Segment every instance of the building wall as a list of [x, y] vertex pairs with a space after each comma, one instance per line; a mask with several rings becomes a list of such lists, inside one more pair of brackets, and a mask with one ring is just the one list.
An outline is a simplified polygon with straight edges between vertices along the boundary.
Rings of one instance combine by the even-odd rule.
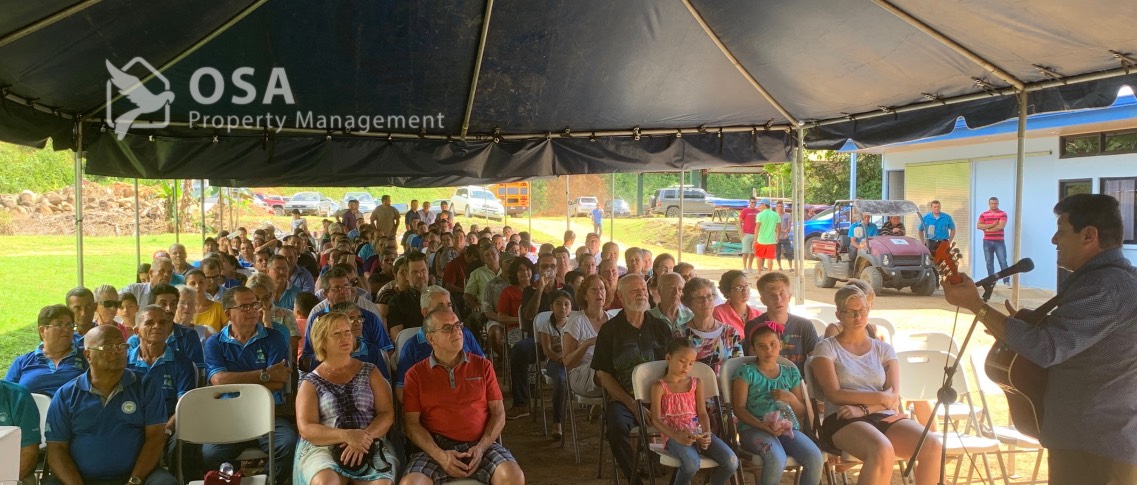
[[[1019, 277], [1024, 286], [1056, 291], [1057, 274], [1056, 255], [1051, 239], [1055, 228], [1055, 219], [1051, 211], [1057, 201], [1060, 180], [1092, 179], [1091, 186], [1094, 193], [1101, 192], [1101, 177], [1137, 177], [1137, 154], [1127, 154], [1059, 159], [1059, 136], [1046, 136], [1027, 139], [1023, 181], [1023, 208], [1021, 256], [1032, 258], [1036, 266], [1034, 271]], [[962, 146], [920, 148], [916, 146], [905, 147], [903, 151], [886, 152], [883, 156], [883, 172], [902, 170], [910, 164], [956, 161], [971, 161], [971, 208], [969, 214], [952, 214], [958, 230], [969, 230], [977, 242], [983, 235], [974, 227], [978, 215], [987, 209], [987, 201], [992, 195], [1000, 198], [1000, 207], [1012, 218], [1008, 224], [1007, 243], [1008, 263], [1013, 264], [1013, 234], [1015, 199], [1015, 141], [982, 142], [978, 140], [974, 143]], [[980, 244], [976, 243], [975, 250], [965, 255], [978, 277], [986, 276], [985, 263]], [[1124, 252], [1131, 261], [1137, 261], [1137, 245], [1125, 245]], [[914, 201], [925, 211], [929, 201]], [[888, 184], [887, 174], [883, 183]]]

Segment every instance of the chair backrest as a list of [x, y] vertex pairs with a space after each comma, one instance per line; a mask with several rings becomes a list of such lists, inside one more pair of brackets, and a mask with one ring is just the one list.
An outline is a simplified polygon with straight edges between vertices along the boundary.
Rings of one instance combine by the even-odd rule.
[[[900, 378], [900, 396], [906, 400], [919, 400], [935, 402], [938, 398], [937, 393], [943, 381], [945, 365], [949, 365], [956, 359], [946, 352], [935, 350], [911, 350], [897, 352]], [[961, 369], [953, 375], [952, 386], [960, 396], [968, 392], [966, 377]]]
[[251, 440], [272, 432], [274, 428], [275, 412], [272, 393], [265, 387], [258, 384], [228, 384], [195, 389], [188, 392], [179, 399], [175, 412], [176, 435], [179, 440], [194, 443], [234, 443]]
[[33, 393], [31, 394], [39, 412], [39, 421], [41, 433], [41, 445], [46, 444], [45, 434], [46, 430], [46, 420], [51, 400], [51, 397], [38, 393]]
[[921, 350], [940, 351], [947, 352], [954, 356], [959, 354], [959, 345], [950, 335], [940, 332], [903, 332], [893, 336], [892, 344], [897, 352]]
[[895, 327], [891, 321], [882, 317], [869, 317], [868, 323], [873, 325], [878, 329], [877, 336], [880, 337], [879, 329], [883, 329], [886, 331], [887, 335], [886, 341], [891, 343], [896, 337], [896, 331]]
[[536, 333], [537, 329], [545, 325], [550, 321], [552, 313], [551, 311], [545, 311], [537, 314], [534, 319], [534, 333]]
[[410, 328], [404, 328], [396, 337], [395, 348], [396, 362], [398, 358], [398, 353], [402, 351], [402, 349], [406, 342], [415, 337], [415, 335], [422, 329], [419, 327], [414, 327]]
[[730, 358], [722, 363], [718, 377], [718, 383], [722, 396], [723, 402], [728, 405], [733, 402], [732, 393], [732, 385], [733, 379], [739, 368], [743, 365], [755, 362], [756, 358], [753, 356], [738, 357]]
[[[664, 377], [667, 371], [667, 360], [661, 360], [640, 364], [635, 367], [632, 374], [633, 397], [646, 403], [651, 403], [651, 387], [653, 383]], [[704, 397], [708, 399], [719, 396], [718, 381], [713, 369], [709, 366], [701, 362], [695, 362], [689, 374], [693, 378], [697, 378], [702, 381], [704, 390]]]
[[825, 332], [827, 325], [823, 320], [816, 318], [811, 318], [809, 319], [814, 328], [816, 333], [819, 338], [824, 338]]

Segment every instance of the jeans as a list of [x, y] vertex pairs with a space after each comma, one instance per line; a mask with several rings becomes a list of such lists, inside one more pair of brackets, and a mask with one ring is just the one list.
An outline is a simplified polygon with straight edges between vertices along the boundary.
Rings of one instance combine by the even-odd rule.
[[245, 442], [222, 444], [205, 444], [202, 448], [202, 463], [205, 471], [218, 469], [223, 462], [231, 462], [247, 448], [256, 446], [266, 453], [274, 453], [275, 477], [277, 483], [284, 483], [291, 474], [291, 467], [298, 439], [297, 433], [288, 419], [276, 417], [273, 435], [273, 450], [268, 450], [268, 436]]
[[527, 337], [514, 344], [510, 351], [510, 379], [513, 407], [527, 407], [529, 403], [529, 365], [536, 365], [536, 348], [534, 338]]
[[[740, 442], [741, 448], [761, 457], [763, 461], [762, 473], [759, 485], [775, 485], [781, 482], [788, 455], [793, 457], [803, 468], [799, 481], [799, 485], [816, 485], [820, 483], [823, 461], [821, 452], [815, 443], [801, 431], [794, 431], [792, 437], [785, 435], [777, 437], [756, 428], [748, 427], [740, 431]], [[761, 454], [762, 444], [769, 445], [769, 450]]]
[[[998, 259], [1000, 270], [1004, 270], [1008, 267], [1006, 256], [1006, 250], [1005, 241], [1001, 240], [983, 240], [983, 248], [988, 276], [995, 274], [994, 267], [994, 258]], [[1003, 279], [1004, 283], [1009, 283], [1010, 277]]]
[[546, 366], [547, 374], [552, 382], [553, 420], [554, 424], [561, 424], [563, 418], [566, 395], [567, 381], [567, 374], [565, 369], [561, 363], [549, 361]]
[[669, 439], [666, 444], [666, 449], [679, 460], [680, 465], [673, 482], [678, 485], [690, 484], [693, 478], [700, 468], [700, 452], [720, 464], [714, 471], [709, 482], [715, 485], [723, 485], [727, 483], [738, 469], [739, 461], [734, 452], [718, 436], [712, 436], [710, 446], [705, 450], [700, 450], [695, 443], [689, 446], [681, 444], [675, 440]]
[[602, 236], [602, 223], [596, 222], [593, 223], [594, 231], [592, 231], [598, 235], [598, 236]]
[[[178, 483], [175, 477], [169, 472], [158, 466], [144, 479], [143, 485], [177, 485]], [[82, 482], [86, 485], [121, 485], [126, 484], [130, 477], [128, 476], [119, 478], [102, 480], [96, 480], [83, 477]], [[55, 476], [49, 476], [42, 481], [43, 485], [63, 485]]]
[[638, 483], [637, 475], [633, 469], [634, 451], [631, 446], [630, 432], [632, 428], [638, 426], [637, 422], [632, 410], [628, 409], [624, 404], [618, 401], [609, 401], [605, 407], [606, 431], [608, 440], [614, 457], [617, 463], [631, 483]]

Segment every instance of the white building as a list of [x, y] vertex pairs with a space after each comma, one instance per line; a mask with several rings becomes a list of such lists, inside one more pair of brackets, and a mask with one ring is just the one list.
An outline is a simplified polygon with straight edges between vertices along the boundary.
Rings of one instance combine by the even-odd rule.
[[[1137, 261], [1137, 212], [1135, 208], [1135, 190], [1137, 186], [1137, 102], [1131, 90], [1123, 89], [1117, 101], [1108, 108], [1036, 115], [1028, 118], [1025, 163], [1023, 177], [1023, 210], [1021, 256], [1032, 258], [1036, 266], [1035, 270], [1020, 277], [1023, 286], [1055, 291], [1060, 277], [1056, 262], [1056, 252], [1051, 240], [1056, 226], [1052, 208], [1061, 197], [1077, 193], [1104, 193], [1119, 198], [1124, 222], [1125, 253], [1130, 260]], [[883, 154], [884, 192], [886, 198], [913, 200], [926, 212], [931, 200], [941, 200], [943, 211], [952, 215], [957, 227], [956, 241], [964, 255], [960, 270], [979, 277], [987, 276], [981, 242], [982, 234], [975, 227], [978, 216], [986, 210], [989, 197], [998, 197], [1001, 207], [1011, 218], [1006, 231], [1007, 260], [1013, 265], [1013, 221], [1015, 205], [1016, 119], [979, 129], [968, 129], [961, 120], [951, 134], [861, 151]], [[913, 234], [919, 221], [913, 215], [904, 222]]]

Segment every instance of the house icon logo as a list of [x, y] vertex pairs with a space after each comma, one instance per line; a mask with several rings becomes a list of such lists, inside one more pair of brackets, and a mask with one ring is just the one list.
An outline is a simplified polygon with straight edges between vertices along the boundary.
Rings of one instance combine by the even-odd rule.
[[[109, 60], [105, 61], [109, 76], [106, 86], [106, 122], [113, 128], [118, 140], [122, 140], [130, 128], [150, 129], [165, 128], [170, 124], [170, 105], [174, 99], [174, 94], [170, 89], [169, 80], [143, 58], [137, 56], [120, 69], [113, 65]], [[127, 72], [137, 65], [141, 65], [164, 86], [164, 91], [157, 93], [152, 92], [143, 85], [140, 78]], [[116, 117], [112, 110], [116, 94], [120, 94], [136, 106], [130, 109]], [[163, 111], [161, 121], [137, 121], [138, 117], [159, 111]]]

